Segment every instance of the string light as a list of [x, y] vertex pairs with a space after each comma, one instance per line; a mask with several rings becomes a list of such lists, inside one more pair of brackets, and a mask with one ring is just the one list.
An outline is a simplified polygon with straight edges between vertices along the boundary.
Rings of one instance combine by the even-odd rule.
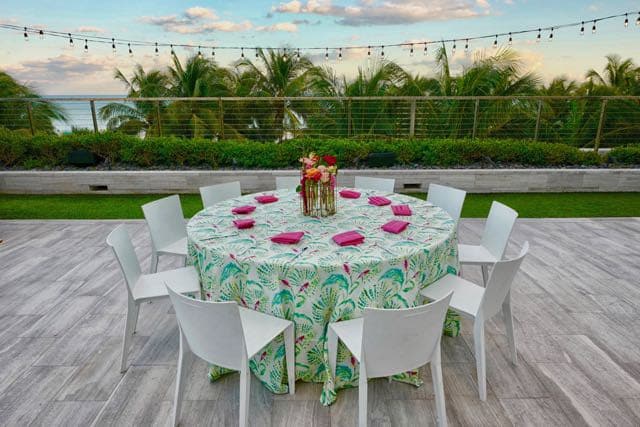
[[595, 34], [596, 32], [596, 20], [594, 20], [593, 23], [592, 30], [592, 34]]
[[329, 59], [328, 48], [325, 48], [325, 61], [328, 61]]
[[629, 24], [628, 15], [629, 14], [625, 13], [624, 28], [628, 27]]
[[299, 60], [301, 57], [300, 50], [298, 47], [297, 52], [297, 59]]
[[339, 48], [338, 59], [338, 60], [342, 60], [342, 48]]
[[425, 55], [425, 57], [428, 53], [428, 49], [426, 41], [424, 44], [423, 55]]
[[456, 41], [454, 40], [452, 48], [452, 55], [455, 54], [456, 48]]
[[89, 40], [85, 39], [84, 48], [84, 53], [88, 53], [88, 41]]
[[159, 43], [155, 42], [155, 56], [159, 56], [159, 51], [158, 44]]
[[212, 50], [212, 58], [215, 58], [216, 53], [215, 52], [215, 47], [213, 47]]
[[509, 46], [512, 46], [513, 42], [512, 34], [513, 33], [509, 32], [509, 37], [508, 42]]
[[24, 27], [24, 31], [23, 35], [24, 37], [24, 41], [27, 42], [29, 41], [29, 39], [27, 31], [27, 27]]
[[371, 46], [368, 46], [367, 55], [368, 58], [370, 58], [371, 54]]
[[495, 38], [493, 43], [493, 47], [496, 48], [497, 48], [498, 44], [498, 36], [496, 33]]
[[131, 57], [133, 57], [133, 53], [130, 43], [128, 43], [128, 55]]
[[115, 54], [116, 54], [116, 49], [115, 40], [114, 38], [110, 39], [112, 40], [112, 53]]
[[465, 41], [465, 46], [464, 48], [465, 52], [468, 52], [469, 46], [469, 41], [467, 38]]
[[538, 32], [538, 33], [536, 37], [536, 42], [540, 42], [541, 38], [541, 30], [539, 27]]
[[258, 48], [256, 48], [255, 51], [255, 57], [256, 59], [260, 57], [259, 56]]
[[554, 34], [553, 33], [554, 29], [552, 26], [551, 29], [549, 36], [549, 40], [550, 42], [553, 41]]
[[171, 44], [170, 47], [170, 54], [173, 58], [175, 56], [175, 52], [173, 44]]
[[640, 12], [638, 12], [638, 19], [637, 17], [635, 25], [637, 26], [640, 26]]
[[241, 58], [244, 59], [245, 57], [244, 52], [244, 48], [241, 48]]
[[198, 46], [198, 51], [197, 55], [199, 59], [202, 59], [203, 55], [202, 57], [201, 46]]
[[581, 36], [584, 35], [585, 29], [584, 25], [584, 21], [581, 22], [580, 34]]
[[414, 46], [413, 42], [410, 46], [410, 56], [413, 57], [414, 53]]
[[39, 37], [42, 41], [44, 38], [44, 32], [41, 28], [39, 31]]
[[385, 45], [381, 46], [381, 56], [383, 59], [385, 55], [384, 50], [384, 46]]
[[72, 38], [71, 33], [68, 33], [69, 39], [69, 45], [72, 49], [74, 47], [74, 43]]
[[283, 50], [283, 59], [286, 61], [288, 58], [287, 52], [287, 48], [285, 47]]

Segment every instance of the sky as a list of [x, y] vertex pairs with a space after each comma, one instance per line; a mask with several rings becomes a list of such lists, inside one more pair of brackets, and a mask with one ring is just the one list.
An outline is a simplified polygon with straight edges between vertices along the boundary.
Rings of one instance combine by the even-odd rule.
[[[153, 42], [213, 46], [242, 46], [303, 47], [302, 53], [310, 53], [314, 63], [332, 65], [340, 75], [353, 76], [359, 67], [367, 68], [366, 49], [344, 50], [342, 61], [337, 61], [337, 50], [329, 49], [330, 61], [324, 61], [324, 51], [305, 51], [304, 47], [330, 47], [444, 40], [551, 26], [633, 11], [629, 17], [630, 25], [625, 29], [622, 18], [598, 23], [596, 35], [591, 33], [591, 24], [587, 22], [585, 35], [580, 36], [577, 27], [555, 30], [553, 41], [544, 32], [540, 43], [535, 43], [535, 34], [515, 36], [512, 48], [519, 53], [527, 70], [535, 72], [546, 81], [561, 75], [581, 81], [589, 68], [601, 70], [605, 63], [605, 55], [614, 53], [640, 64], [640, 26], [634, 25], [640, 9], [640, 1], [615, 0], [589, 1], [564, 0], [339, 0], [174, 1], [129, 0], [93, 1], [68, 0], [62, 1], [3, 0], [0, 22], [43, 29]], [[0, 69], [45, 95], [119, 95], [127, 93], [123, 85], [112, 78], [116, 66], [129, 76], [137, 62], [147, 69], [168, 67], [171, 59], [168, 47], [155, 56], [152, 48], [136, 48], [131, 58], [122, 46], [113, 54], [109, 45], [89, 44], [89, 53], [83, 53], [83, 41], [76, 39], [73, 50], [66, 39], [31, 35], [25, 43], [23, 33], [0, 29]], [[413, 73], [429, 76], [435, 73], [433, 48], [426, 57], [417, 43], [413, 57], [406, 48], [386, 48], [384, 57], [395, 61]], [[475, 54], [493, 54], [493, 39], [471, 42], [468, 53], [463, 50], [464, 41], [458, 42], [452, 68], [457, 73], [471, 63]], [[222, 65], [230, 65], [241, 57], [238, 50], [216, 51], [216, 60]], [[177, 56], [184, 58], [194, 54], [194, 50], [176, 49]], [[508, 40], [501, 38], [498, 45], [504, 46]], [[253, 52], [246, 49], [245, 54], [251, 59]], [[211, 50], [203, 50], [203, 54], [211, 55]], [[371, 53], [379, 58], [380, 50]]]

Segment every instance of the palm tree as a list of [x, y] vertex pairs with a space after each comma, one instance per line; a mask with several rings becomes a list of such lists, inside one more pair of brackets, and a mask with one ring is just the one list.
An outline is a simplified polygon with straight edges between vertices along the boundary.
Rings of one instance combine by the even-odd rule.
[[[54, 125], [54, 121], [67, 121], [64, 110], [56, 104], [49, 102], [31, 102], [31, 119], [34, 131], [45, 132], [52, 132], [55, 130]], [[0, 102], [0, 126], [13, 130], [22, 129], [30, 129], [31, 126], [28, 112], [25, 102], [20, 101], [14, 102], [5, 102]], [[41, 98], [36, 92], [27, 86], [20, 84], [6, 72], [0, 71], [0, 98]]]
[[598, 89], [608, 91], [612, 94], [619, 95], [633, 95], [640, 94], [637, 90], [640, 89], [640, 68], [636, 66], [631, 58], [624, 60], [618, 55], [611, 54], [606, 56], [607, 61], [602, 74], [591, 68], [586, 74], [588, 81], [587, 87], [593, 91]]

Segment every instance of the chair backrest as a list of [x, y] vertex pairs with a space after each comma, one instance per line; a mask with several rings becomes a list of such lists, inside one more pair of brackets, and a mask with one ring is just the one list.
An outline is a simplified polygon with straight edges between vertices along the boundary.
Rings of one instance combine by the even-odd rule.
[[300, 176], [275, 176], [276, 184], [276, 190], [287, 189], [295, 189], [299, 185], [301, 180]]
[[365, 308], [364, 317], [362, 348], [363, 357], [366, 368], [367, 377], [371, 378], [387, 376], [415, 369], [430, 361], [439, 342], [442, 331], [445, 315], [452, 295], [451, 291], [446, 296], [429, 304], [407, 309], [385, 309]]
[[142, 209], [150, 232], [152, 243], [155, 249], [160, 249], [181, 239], [187, 236], [185, 220], [184, 216], [178, 195], [173, 195], [143, 205]]
[[487, 219], [482, 237], [482, 245], [494, 256], [499, 260], [503, 258], [513, 227], [518, 216], [517, 212], [511, 208], [501, 203], [494, 201], [491, 206]]
[[395, 179], [376, 178], [372, 177], [356, 176], [354, 185], [356, 188], [376, 190], [384, 192], [393, 193], [395, 186]]
[[225, 200], [241, 196], [241, 186], [239, 181], [235, 181], [226, 183], [218, 184], [199, 188], [204, 209]]
[[518, 271], [523, 259], [529, 250], [529, 243], [525, 242], [518, 256], [512, 259], [497, 262], [493, 268], [480, 304], [480, 313], [486, 321], [499, 312], [505, 299], [509, 294], [514, 278]]
[[172, 289], [173, 283], [165, 283], [170, 298], [174, 308], [180, 329], [193, 353], [206, 361], [233, 370], [240, 370], [243, 358], [247, 359], [244, 341], [244, 335], [238, 307], [236, 302], [215, 302], [196, 300], [180, 294]]
[[129, 235], [124, 224], [115, 228], [108, 236], [106, 240], [108, 245], [112, 248], [123, 274], [129, 295], [132, 297], [132, 291], [135, 284], [142, 274], [141, 267]]
[[462, 209], [466, 195], [466, 191], [461, 190], [454, 188], [432, 183], [429, 185], [428, 192], [427, 201], [443, 209], [457, 222], [459, 221]]

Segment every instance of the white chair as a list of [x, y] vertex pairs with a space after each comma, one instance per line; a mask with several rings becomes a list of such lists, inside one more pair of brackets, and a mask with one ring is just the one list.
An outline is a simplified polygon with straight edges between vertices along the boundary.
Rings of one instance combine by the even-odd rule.
[[447, 425], [441, 364], [440, 341], [444, 319], [452, 295], [450, 291], [438, 301], [422, 306], [405, 309], [383, 309], [365, 308], [364, 317], [329, 324], [327, 335], [328, 352], [331, 374], [335, 377], [337, 359], [338, 338], [344, 344], [359, 363], [359, 427], [367, 426], [367, 382], [369, 378], [385, 377], [416, 369], [430, 362], [435, 396], [438, 425], [443, 426]]
[[528, 253], [529, 245], [526, 241], [519, 255], [514, 259], [496, 262], [485, 288], [481, 287], [458, 276], [449, 274], [430, 285], [421, 291], [422, 295], [433, 300], [437, 300], [453, 290], [453, 296], [450, 302], [450, 307], [462, 315], [474, 320], [474, 343], [480, 401], [486, 400], [486, 363], [484, 329], [484, 323], [494, 317], [501, 309], [506, 327], [512, 363], [517, 364], [517, 353], [513, 325], [510, 297], [510, 291], [511, 285], [524, 257]]
[[390, 193], [394, 192], [395, 183], [395, 179], [390, 179], [369, 177], [357, 176], [355, 178], [355, 188], [367, 189]]
[[453, 218], [456, 223], [459, 221], [466, 194], [466, 192], [452, 187], [443, 186], [438, 184], [431, 183], [429, 184], [427, 201], [443, 209]]
[[173, 426], [177, 425], [179, 421], [184, 387], [192, 354], [210, 363], [229, 369], [240, 371], [240, 393], [239, 426], [246, 426], [248, 420], [251, 374], [248, 361], [256, 355], [259, 351], [280, 334], [284, 334], [285, 355], [290, 395], [295, 393], [294, 326], [292, 322], [238, 306], [236, 302], [213, 302], [196, 300], [180, 295], [178, 281], [167, 281], [166, 285], [177, 317], [180, 333], [180, 349], [177, 370], [173, 412]]
[[179, 291], [200, 295], [199, 275], [193, 267], [185, 267], [153, 274], [142, 274], [139, 262], [129, 235], [124, 225], [119, 225], [107, 237], [107, 244], [112, 248], [123, 274], [127, 288], [128, 302], [124, 334], [121, 364], [121, 373], [127, 370], [126, 363], [131, 340], [136, 328], [140, 304], [146, 301], [168, 297], [164, 282], [170, 280], [180, 284]]
[[458, 244], [459, 259], [460, 265], [480, 265], [482, 270], [483, 282], [486, 285], [488, 278], [488, 268], [503, 258], [513, 227], [518, 216], [517, 212], [504, 204], [494, 201], [489, 212], [483, 233], [480, 245], [470, 245]]
[[154, 274], [157, 270], [160, 255], [170, 255], [184, 257], [186, 266], [187, 246], [187, 236], [185, 220], [178, 195], [173, 195], [146, 204], [142, 206], [143, 213], [150, 232], [152, 245], [152, 254], [150, 272]]
[[203, 187], [199, 189], [201, 196], [203, 207], [207, 208], [215, 204], [225, 200], [241, 196], [241, 186], [239, 181], [230, 182]]
[[275, 176], [276, 186], [276, 190], [289, 189], [296, 189], [299, 184], [300, 186], [300, 180], [301, 180], [300, 176]]

